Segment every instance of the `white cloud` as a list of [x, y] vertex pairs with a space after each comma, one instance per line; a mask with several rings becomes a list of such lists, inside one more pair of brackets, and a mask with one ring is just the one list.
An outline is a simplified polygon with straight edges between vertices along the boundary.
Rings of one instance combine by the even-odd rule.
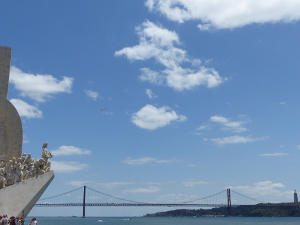
[[200, 197], [195, 195], [178, 194], [167, 194], [169, 195], [164, 195], [159, 197], [157, 200], [159, 202], [165, 202], [172, 203], [185, 202], [192, 201]]
[[268, 196], [275, 197], [284, 197], [289, 199], [293, 196], [293, 192], [291, 191], [282, 191], [277, 189], [286, 187], [281, 183], [274, 183], [270, 181], [262, 181], [264, 182], [260, 182], [254, 183], [254, 186], [243, 186], [229, 187], [232, 189], [238, 192], [243, 192], [241, 193], [249, 194], [254, 197]]
[[99, 94], [100, 93], [89, 90], [85, 90], [85, 91], [87, 95], [87, 96], [91, 98], [95, 101], [99, 98]]
[[142, 68], [140, 69], [142, 73], [139, 77], [140, 80], [143, 81], [147, 81], [153, 84], [160, 85], [162, 85], [164, 83], [164, 79], [163, 75], [158, 72], [152, 70], [148, 68]]
[[238, 133], [243, 132], [248, 130], [241, 125], [245, 123], [244, 121], [231, 121], [225, 117], [219, 116], [212, 116], [210, 119], [210, 121], [222, 124], [225, 127], [221, 128], [224, 130], [229, 130]]
[[285, 156], [290, 154], [284, 153], [267, 153], [265, 154], [259, 154], [262, 156]]
[[70, 161], [51, 161], [51, 168], [54, 172], [61, 173], [70, 173], [83, 170], [90, 166], [89, 165], [84, 163]]
[[32, 74], [26, 73], [17, 68], [12, 65], [10, 72], [10, 83], [14, 84], [16, 89], [21, 92], [21, 96], [28, 97], [36, 101], [40, 102], [44, 102], [53, 95], [59, 93], [71, 93], [71, 89], [73, 82], [73, 78], [69, 77], [65, 77], [60, 81], [51, 75]]
[[151, 89], [146, 89], [146, 93], [150, 99], [153, 99], [157, 97], [158, 96], [154, 94]]
[[163, 127], [169, 125], [172, 121], [176, 121], [181, 122], [186, 120], [187, 118], [186, 117], [182, 115], [178, 115], [175, 111], [171, 111], [170, 107], [164, 106], [166, 107], [157, 108], [154, 106], [148, 104], [137, 112], [132, 115], [131, 121], [137, 126], [144, 129], [152, 130]]
[[142, 165], [150, 163], [166, 163], [177, 162], [177, 160], [160, 160], [155, 158], [149, 157], [144, 157], [136, 159], [132, 159], [131, 157], [127, 157], [126, 159], [122, 161], [124, 163], [130, 165]]
[[42, 118], [42, 111], [41, 111], [36, 107], [29, 104], [19, 99], [10, 99], [10, 102], [14, 105], [18, 112], [21, 117], [32, 118]]
[[226, 80], [222, 78], [214, 68], [207, 68], [203, 66], [202, 66], [196, 70], [185, 68], [179, 66], [173, 68], [164, 70], [163, 73], [166, 74], [167, 84], [169, 86], [179, 91], [187, 90], [191, 90], [197, 86], [204, 85], [208, 87], [209, 88], [217, 87], [218, 86]]
[[230, 29], [245, 26], [254, 23], [262, 24], [263, 23], [294, 22], [300, 19], [300, 0], [225, 0], [216, 0], [212, 1], [202, 0], [147, 0], [145, 4], [150, 11], [156, 11], [167, 17], [168, 19], [182, 23], [189, 20], [198, 20], [201, 22], [198, 26], [200, 30], [223, 29]]
[[247, 143], [252, 142], [263, 140], [264, 140], [268, 137], [254, 138], [242, 136], [236, 135], [234, 136], [222, 138], [215, 138], [210, 140], [214, 142], [214, 143], [218, 145], [233, 144]]
[[109, 189], [118, 188], [125, 185], [130, 185], [133, 183], [129, 182], [112, 182], [110, 183], [98, 183], [95, 185], [99, 186], [104, 187]]
[[23, 134], [23, 144], [25, 144], [30, 143], [30, 142], [25, 134]]
[[211, 127], [208, 125], [202, 125], [198, 127], [197, 130], [203, 130], [208, 129]]
[[147, 188], [140, 188], [125, 190], [121, 192], [125, 193], [152, 193], [159, 192], [160, 190], [160, 188], [158, 187], [151, 187]]
[[79, 148], [74, 146], [61, 146], [56, 150], [51, 150], [51, 152], [53, 155], [53, 156], [70, 155], [87, 155], [93, 153], [90, 150], [84, 149]]
[[78, 187], [81, 187], [87, 184], [87, 183], [91, 183], [91, 181], [70, 181], [65, 184], [74, 186]]
[[214, 184], [212, 182], [200, 181], [189, 181], [181, 183], [185, 186], [191, 187], [197, 185], [201, 185]]
[[[115, 56], [126, 56], [130, 61], [139, 60], [146, 60], [151, 58], [155, 58], [155, 60], [167, 68], [161, 71], [154, 71], [148, 68], [141, 68], [142, 73], [139, 78], [143, 81], [147, 81], [153, 84], [161, 85], [164, 84], [178, 91], [189, 90], [201, 85], [205, 85], [209, 88], [215, 87], [223, 83], [226, 79], [222, 78], [214, 68], [207, 68], [203, 66], [200, 66], [201, 60], [194, 59], [190, 61], [186, 51], [174, 46], [181, 44], [178, 35], [174, 32], [166, 29], [149, 21], [145, 21], [142, 25], [137, 27], [136, 30], [140, 40], [140, 44], [132, 47], [127, 47], [115, 52]], [[182, 68], [181, 63], [190, 63], [191, 67], [195, 67], [194, 69], [190, 68]]]

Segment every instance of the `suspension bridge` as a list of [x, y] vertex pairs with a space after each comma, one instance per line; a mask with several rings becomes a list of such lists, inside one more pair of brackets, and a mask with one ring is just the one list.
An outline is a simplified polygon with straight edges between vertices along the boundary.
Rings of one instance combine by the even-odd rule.
[[83, 208], [83, 217], [85, 217], [85, 211], [87, 206], [110, 206], [116, 207], [120, 206], [124, 207], [133, 206], [137, 207], [142, 206], [157, 207], [161, 206], [166, 207], [192, 207], [197, 208], [228, 207], [228, 215], [231, 215], [231, 208], [236, 207], [242, 205], [253, 205], [264, 202], [255, 199], [244, 195], [232, 190], [228, 189], [209, 196], [189, 201], [181, 202], [173, 203], [175, 202], [169, 203], [143, 202], [130, 200], [111, 195], [98, 191], [86, 186], [85, 186], [57, 195], [41, 199], [34, 205], [37, 207], [64, 207], [77, 206]]

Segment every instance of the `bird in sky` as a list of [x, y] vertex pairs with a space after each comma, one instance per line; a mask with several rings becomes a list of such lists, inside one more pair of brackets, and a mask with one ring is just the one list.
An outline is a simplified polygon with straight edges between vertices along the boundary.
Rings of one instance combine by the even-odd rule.
[[108, 109], [104, 108], [102, 109], [100, 110], [102, 111], [106, 111]]

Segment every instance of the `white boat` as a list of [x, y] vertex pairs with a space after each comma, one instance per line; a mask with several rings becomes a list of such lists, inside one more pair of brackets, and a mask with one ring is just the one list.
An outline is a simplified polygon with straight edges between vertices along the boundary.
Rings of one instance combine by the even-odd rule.
[[98, 219], [98, 222], [103, 222], [103, 220], [102, 219]]

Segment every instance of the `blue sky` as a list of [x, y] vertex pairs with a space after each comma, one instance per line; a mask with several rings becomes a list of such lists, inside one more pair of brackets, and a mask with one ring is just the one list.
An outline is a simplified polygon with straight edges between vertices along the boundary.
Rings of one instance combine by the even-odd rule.
[[[9, 100], [15, 105], [22, 119], [24, 136], [23, 152], [31, 153], [35, 159], [40, 157], [42, 143], [49, 142], [48, 150], [53, 152], [52, 166], [56, 176], [42, 197], [55, 195], [86, 185], [100, 191], [127, 199], [149, 202], [172, 202], [196, 199], [230, 188], [248, 196], [271, 202], [284, 202], [293, 201], [293, 190], [300, 188], [296, 175], [299, 168], [300, 145], [299, 136], [300, 130], [299, 70], [300, 0], [274, 1], [245, 0], [211, 1], [198, 0], [96, 1], [28, 1], [24, 2], [2, 1], [0, 5], [0, 45], [13, 47], [9, 91]], [[88, 215], [96, 215], [100, 211], [105, 215], [139, 215], [160, 209], [141, 209], [137, 212], [98, 208], [89, 210]], [[56, 209], [33, 209], [32, 215], [81, 215], [81, 209]]]

